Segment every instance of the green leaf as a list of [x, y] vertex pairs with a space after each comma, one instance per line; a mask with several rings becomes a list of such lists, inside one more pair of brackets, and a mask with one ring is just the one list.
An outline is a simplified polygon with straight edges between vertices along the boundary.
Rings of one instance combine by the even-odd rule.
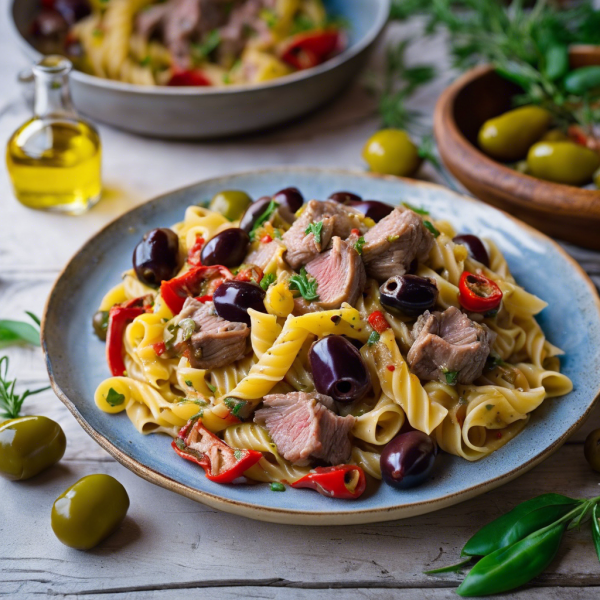
[[196, 62], [202, 62], [217, 48], [221, 41], [220, 33], [216, 28], [205, 35], [201, 43], [191, 44], [191, 49], [192, 59]]
[[[26, 343], [36, 346], [41, 346], [39, 329], [28, 323], [22, 321], [6, 320], [0, 320], [0, 348], [13, 344]], [[34, 320], [38, 319], [33, 316]]]
[[423, 224], [429, 231], [436, 239], [440, 234], [440, 233], [430, 221], [424, 219]]
[[213, 393], [215, 393], [217, 390], [216, 386], [215, 386], [208, 382], [206, 382], [206, 384], [209, 390]]
[[367, 341], [367, 344], [370, 348], [372, 346], [380, 340], [380, 335], [377, 331], [373, 331], [370, 335]]
[[310, 223], [305, 232], [306, 235], [313, 233], [314, 239], [317, 244], [321, 244], [321, 234], [323, 226], [323, 222], [321, 221], [317, 223]]
[[29, 311], [25, 311], [25, 312], [38, 326], [39, 327], [41, 326], [41, 322], [39, 318], [33, 313]]
[[356, 242], [354, 246], [355, 249], [359, 255], [362, 255], [364, 245], [366, 244], [365, 240], [363, 236], [360, 236]]
[[407, 208], [420, 215], [421, 215], [425, 216], [430, 214], [430, 213], [427, 209], [417, 207], [407, 202], [402, 202], [402, 205], [406, 208]]
[[224, 403], [230, 410], [231, 414], [236, 417], [239, 417], [239, 414], [243, 407], [246, 406], [247, 402], [243, 400], [241, 400], [234, 398], [225, 398]]
[[275, 273], [269, 273], [263, 277], [260, 283], [260, 287], [265, 291], [276, 281], [276, 277]]
[[108, 392], [106, 397], [106, 401], [109, 405], [113, 407], [122, 405], [125, 400], [125, 395], [118, 393], [115, 389], [111, 387]]
[[593, 539], [597, 555], [600, 561], [600, 511], [598, 508], [598, 504], [595, 504], [592, 513], [592, 531]]
[[452, 572], [458, 572], [462, 570], [465, 566], [473, 560], [471, 556], [466, 559], [455, 564], [440, 568], [426, 571], [424, 571], [424, 574], [431, 575]]
[[459, 371], [448, 371], [444, 373], [445, 379], [447, 384], [452, 386], [456, 385], [459, 373]]
[[192, 381], [189, 380], [185, 380], [185, 384], [190, 387], [193, 387], [193, 385]]
[[276, 212], [280, 205], [272, 199], [265, 210], [258, 218], [255, 222], [249, 234], [251, 241], [254, 241], [256, 231]]
[[298, 290], [303, 298], [308, 301], [314, 301], [319, 299], [319, 296], [316, 292], [318, 285], [317, 281], [313, 279], [309, 279], [306, 271], [304, 267], [302, 267], [299, 274], [293, 275], [289, 280], [289, 290]]

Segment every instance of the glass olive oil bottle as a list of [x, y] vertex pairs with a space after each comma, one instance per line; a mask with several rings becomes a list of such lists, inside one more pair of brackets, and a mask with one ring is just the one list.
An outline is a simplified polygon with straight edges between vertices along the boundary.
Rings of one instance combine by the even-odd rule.
[[31, 208], [77, 214], [85, 212], [99, 200], [101, 192], [101, 142], [97, 131], [91, 124], [79, 118], [71, 102], [68, 81], [71, 63], [61, 56], [46, 56], [33, 67], [35, 82], [34, 116], [15, 131], [8, 143], [6, 156], [8, 172], [11, 178], [15, 195], [22, 204]]

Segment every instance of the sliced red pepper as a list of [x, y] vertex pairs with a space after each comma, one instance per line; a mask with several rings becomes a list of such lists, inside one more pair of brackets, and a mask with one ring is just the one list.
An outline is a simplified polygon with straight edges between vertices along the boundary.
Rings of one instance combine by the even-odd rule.
[[189, 297], [203, 296], [207, 293], [211, 294], [217, 286], [212, 287], [208, 286], [205, 288], [204, 284], [212, 280], [219, 279], [219, 285], [224, 280], [233, 278], [231, 271], [225, 267], [219, 265], [217, 266], [205, 266], [195, 267], [181, 276], [167, 281], [163, 281], [161, 285], [160, 292], [162, 298], [174, 315], [179, 314], [183, 307], [185, 300]]
[[274, 240], [273, 239], [269, 234], [266, 234], [260, 239], [260, 243], [265, 244], [269, 243]]
[[109, 368], [113, 376], [123, 376], [126, 370], [123, 358], [123, 335], [127, 324], [140, 315], [147, 311], [142, 307], [133, 307], [115, 306], [110, 309], [107, 331], [106, 344], [106, 355]]
[[291, 485], [293, 488], [310, 488], [315, 490], [326, 497], [348, 499], [355, 499], [361, 496], [366, 487], [366, 479], [364, 471], [361, 467], [354, 465], [340, 465], [332, 467], [318, 467]]
[[211, 82], [202, 71], [196, 70], [183, 70], [174, 72], [167, 84], [169, 86], [174, 86], [178, 87], [183, 86], [212, 86]]
[[258, 266], [250, 265], [244, 268], [241, 268], [235, 276], [234, 279], [239, 281], [260, 283], [264, 275], [263, 271]]
[[328, 29], [301, 33], [294, 35], [283, 46], [280, 54], [281, 60], [300, 70], [314, 67], [328, 59], [333, 52], [341, 47], [342, 43], [342, 37], [340, 32], [336, 29]]
[[197, 236], [194, 244], [188, 252], [187, 262], [193, 266], [201, 266], [201, 254], [205, 241], [203, 237]]
[[204, 469], [208, 479], [217, 483], [239, 483], [245, 481], [244, 472], [256, 464], [262, 457], [262, 453], [258, 451], [245, 449], [233, 449], [217, 436], [204, 427], [200, 419], [189, 421], [180, 431], [177, 439], [172, 442], [172, 446], [176, 453], [183, 458], [199, 465]]
[[202, 303], [211, 302], [212, 302], [213, 298], [213, 296], [211, 295], [206, 295], [202, 296], [196, 297], [196, 300]]
[[502, 291], [494, 281], [481, 274], [474, 274], [464, 270], [459, 281], [459, 302], [464, 309], [471, 312], [483, 313], [497, 309], [501, 302], [503, 295]]
[[368, 316], [368, 321], [371, 326], [376, 332], [380, 334], [387, 330], [390, 326], [385, 317], [381, 311], [375, 311]]
[[157, 356], [161, 356], [166, 350], [166, 346], [164, 342], [159, 342], [151, 345], [154, 351]]
[[125, 308], [141, 307], [144, 308], [145, 312], [151, 312], [152, 308], [154, 304], [154, 296], [151, 294], [146, 295], [129, 300], [122, 303], [118, 306]]

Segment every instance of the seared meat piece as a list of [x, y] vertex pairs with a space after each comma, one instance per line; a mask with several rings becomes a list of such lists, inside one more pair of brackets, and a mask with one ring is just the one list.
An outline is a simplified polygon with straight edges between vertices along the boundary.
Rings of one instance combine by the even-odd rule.
[[364, 266], [360, 256], [352, 245], [338, 237], [334, 237], [331, 249], [320, 255], [305, 266], [308, 274], [315, 278], [318, 284], [317, 289], [319, 299], [316, 303], [319, 307], [326, 310], [339, 308], [344, 301], [352, 305], [356, 302], [366, 283], [366, 275]]
[[293, 392], [286, 394], [273, 394], [263, 397], [265, 407], [255, 412], [255, 422], [265, 426], [277, 447], [279, 453], [286, 459], [298, 465], [307, 465], [311, 458], [322, 460], [333, 465], [344, 463], [349, 459], [351, 450], [349, 434], [355, 422], [354, 416], [341, 417], [332, 412], [335, 404], [330, 397], [316, 393]]
[[413, 327], [412, 336], [415, 341], [407, 355], [408, 362], [413, 372], [422, 380], [439, 380], [446, 383], [446, 373], [457, 373], [456, 382], [463, 384], [470, 384], [481, 375], [496, 334], [483, 325], [476, 324], [454, 306], [442, 312], [426, 312], [421, 315]]
[[[344, 239], [351, 235], [351, 229], [358, 229], [361, 233], [367, 230], [357, 212], [336, 202], [330, 201], [320, 202], [312, 199], [292, 226], [282, 237], [287, 249], [285, 259], [292, 268], [297, 270], [303, 265], [308, 263], [325, 249], [333, 236], [338, 236]], [[318, 224], [322, 222], [319, 244], [315, 239], [314, 233], [305, 233], [311, 224]]]
[[[185, 354], [193, 368], [203, 369], [218, 368], [228, 365], [244, 356], [246, 349], [246, 339], [250, 333], [250, 328], [244, 323], [234, 323], [221, 318], [216, 313], [212, 302], [202, 303], [193, 298], [188, 298], [179, 316], [179, 325], [173, 349], [179, 355]], [[180, 325], [184, 319], [191, 319], [194, 323], [193, 327], [184, 327]], [[184, 339], [192, 332], [188, 339]]]
[[221, 42], [220, 53], [224, 58], [230, 58], [238, 56], [243, 50], [250, 35], [254, 41], [269, 41], [272, 37], [272, 33], [265, 19], [261, 18], [261, 13], [265, 10], [271, 10], [275, 8], [276, 0], [246, 0], [232, 9], [227, 23], [219, 30]]
[[397, 208], [379, 222], [364, 235], [365, 243], [362, 254], [368, 275], [378, 280], [383, 281], [395, 275], [403, 275], [415, 258], [421, 261], [426, 259], [433, 245], [433, 237], [417, 214], [410, 210], [401, 208]]
[[261, 243], [257, 249], [249, 253], [244, 260], [244, 264], [252, 264], [258, 266], [263, 272], [274, 257], [278, 250], [282, 247], [280, 241], [274, 240], [265, 244]]

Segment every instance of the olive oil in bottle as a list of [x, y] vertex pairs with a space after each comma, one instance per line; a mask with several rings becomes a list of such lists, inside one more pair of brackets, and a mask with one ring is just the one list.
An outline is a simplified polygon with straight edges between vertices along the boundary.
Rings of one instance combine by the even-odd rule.
[[67, 59], [59, 56], [46, 56], [33, 67], [35, 82], [35, 96], [34, 117], [17, 129], [8, 142], [6, 160], [15, 195], [22, 204], [31, 208], [77, 214], [85, 212], [99, 200], [101, 192], [101, 142], [97, 131], [91, 124], [79, 118], [72, 104], [69, 91], [68, 80], [71, 64]]

